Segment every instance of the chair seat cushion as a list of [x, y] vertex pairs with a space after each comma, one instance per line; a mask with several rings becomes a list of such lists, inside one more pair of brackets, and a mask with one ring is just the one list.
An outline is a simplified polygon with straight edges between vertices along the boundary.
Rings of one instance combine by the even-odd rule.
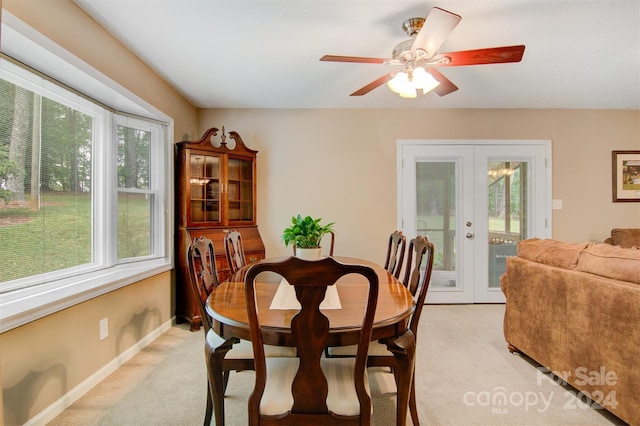
[[[355, 357], [357, 350], [357, 345], [352, 345], [348, 346], [332, 347], [328, 348], [328, 352], [329, 356], [337, 356], [339, 357], [344, 356], [350, 356]], [[386, 345], [376, 341], [374, 342], [370, 342], [369, 348], [368, 355], [373, 356], [393, 356], [393, 354], [388, 350]]]
[[[327, 407], [329, 411], [337, 415], [350, 416], [359, 415], [360, 408], [354, 385], [353, 367], [355, 362], [355, 358], [323, 358], [320, 362], [328, 383]], [[264, 394], [260, 403], [260, 411], [262, 415], [279, 415], [289, 412], [293, 405], [293, 399], [291, 387], [299, 365], [299, 358], [270, 358], [266, 360], [267, 372], [267, 380]], [[365, 368], [365, 383], [368, 395], [370, 394], [367, 373]]]
[[[234, 344], [231, 350], [226, 354], [225, 359], [253, 359], [253, 350], [251, 342], [246, 340], [241, 339], [239, 343]], [[277, 346], [265, 345], [265, 357], [296, 357], [296, 352], [295, 348]], [[212, 330], [208, 331], [206, 336], [207, 344], [211, 347], [215, 348], [222, 344], [225, 340]]]

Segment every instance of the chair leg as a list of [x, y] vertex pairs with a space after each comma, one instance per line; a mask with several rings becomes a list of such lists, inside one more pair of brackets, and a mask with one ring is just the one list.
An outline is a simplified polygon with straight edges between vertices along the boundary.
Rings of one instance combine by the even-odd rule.
[[223, 374], [223, 395], [226, 394], [226, 390], [228, 383], [230, 375], [230, 371], [224, 371]]
[[210, 393], [212, 402], [215, 421], [216, 426], [224, 426], [224, 389], [222, 368], [221, 363], [217, 363], [213, 360], [218, 357], [212, 354], [208, 367]]
[[210, 389], [209, 382], [207, 379], [207, 394], [206, 409], [204, 422], [204, 426], [210, 426], [213, 412], [213, 403], [211, 395], [211, 391]]
[[396, 418], [397, 426], [405, 426], [408, 412], [410, 396], [413, 379], [415, 363], [415, 337], [409, 329], [406, 333], [392, 341], [387, 342], [388, 349], [393, 353], [396, 360], [395, 371], [394, 378], [395, 376], [397, 387], [397, 408]]
[[213, 410], [216, 426], [224, 426], [224, 400], [225, 384], [223, 364], [225, 355], [232, 348], [234, 341], [229, 340], [215, 348], [205, 345], [205, 356], [207, 360], [207, 369], [211, 398], [213, 406]]
[[409, 400], [409, 410], [411, 415], [413, 426], [419, 426], [419, 419], [417, 409], [416, 397], [415, 386], [415, 372], [414, 370]]

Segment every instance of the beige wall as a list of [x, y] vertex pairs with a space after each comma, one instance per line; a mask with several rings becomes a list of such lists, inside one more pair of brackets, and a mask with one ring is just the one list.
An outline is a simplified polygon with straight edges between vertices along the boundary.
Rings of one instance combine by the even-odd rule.
[[[170, 319], [171, 307], [167, 286], [171, 273], [167, 272], [56, 313], [42, 319], [1, 334], [3, 395], [5, 410], [5, 421], [7, 425], [21, 425], [57, 400]], [[99, 320], [108, 318], [110, 336], [99, 342]]]
[[611, 203], [611, 150], [640, 150], [640, 111], [542, 110], [199, 110], [200, 135], [207, 127], [222, 127], [238, 131], [248, 146], [258, 150], [258, 222], [268, 255], [285, 255], [287, 251], [280, 239], [282, 229], [288, 225], [291, 216], [298, 213], [315, 215], [336, 223], [336, 254], [351, 255], [376, 260], [383, 260], [387, 235], [397, 227], [396, 151], [398, 139], [544, 139], [552, 141], [553, 198], [563, 200], [563, 210], [553, 210], [552, 237], [566, 241], [603, 240], [612, 227], [640, 227], [640, 203]]
[[[7, 425], [22, 424], [56, 401], [72, 388], [85, 380], [160, 325], [173, 318], [173, 273], [167, 272], [83, 303], [0, 335], [0, 366], [4, 407], [4, 420]], [[174, 120], [175, 139], [180, 140], [183, 134], [196, 132], [197, 117], [195, 108], [99, 26], [70, 0], [2, 0], [5, 9], [43, 34], [169, 116]], [[98, 322], [105, 317], [109, 318], [109, 337], [100, 343]]]

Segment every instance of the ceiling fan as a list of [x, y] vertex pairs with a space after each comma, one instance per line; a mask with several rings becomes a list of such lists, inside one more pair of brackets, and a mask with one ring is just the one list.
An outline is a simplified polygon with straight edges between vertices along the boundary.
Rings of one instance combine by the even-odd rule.
[[458, 90], [458, 87], [433, 67], [445, 67], [520, 62], [525, 49], [525, 45], [519, 45], [480, 49], [443, 53], [438, 53], [438, 49], [462, 18], [458, 15], [434, 6], [425, 19], [419, 17], [407, 19], [401, 27], [412, 38], [400, 43], [394, 48], [391, 59], [366, 57], [326, 55], [319, 59], [323, 61], [378, 64], [398, 66], [402, 70], [389, 73], [371, 82], [354, 92], [349, 96], [362, 96], [387, 82], [390, 88], [404, 97], [417, 97], [416, 89], [422, 89], [424, 94], [432, 90], [440, 96], [444, 96]]

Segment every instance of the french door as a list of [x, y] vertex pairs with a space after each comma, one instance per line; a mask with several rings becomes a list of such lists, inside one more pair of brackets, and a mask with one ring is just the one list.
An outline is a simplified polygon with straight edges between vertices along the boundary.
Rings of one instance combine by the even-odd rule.
[[501, 303], [505, 300], [500, 287], [499, 277], [505, 271], [506, 257], [516, 255], [517, 241], [534, 237], [549, 238], [551, 234], [551, 186], [550, 141], [483, 141], [459, 140], [452, 141], [413, 140], [399, 141], [398, 152], [399, 187], [398, 226], [410, 238], [416, 235], [427, 235], [435, 247], [434, 265], [427, 303]]

